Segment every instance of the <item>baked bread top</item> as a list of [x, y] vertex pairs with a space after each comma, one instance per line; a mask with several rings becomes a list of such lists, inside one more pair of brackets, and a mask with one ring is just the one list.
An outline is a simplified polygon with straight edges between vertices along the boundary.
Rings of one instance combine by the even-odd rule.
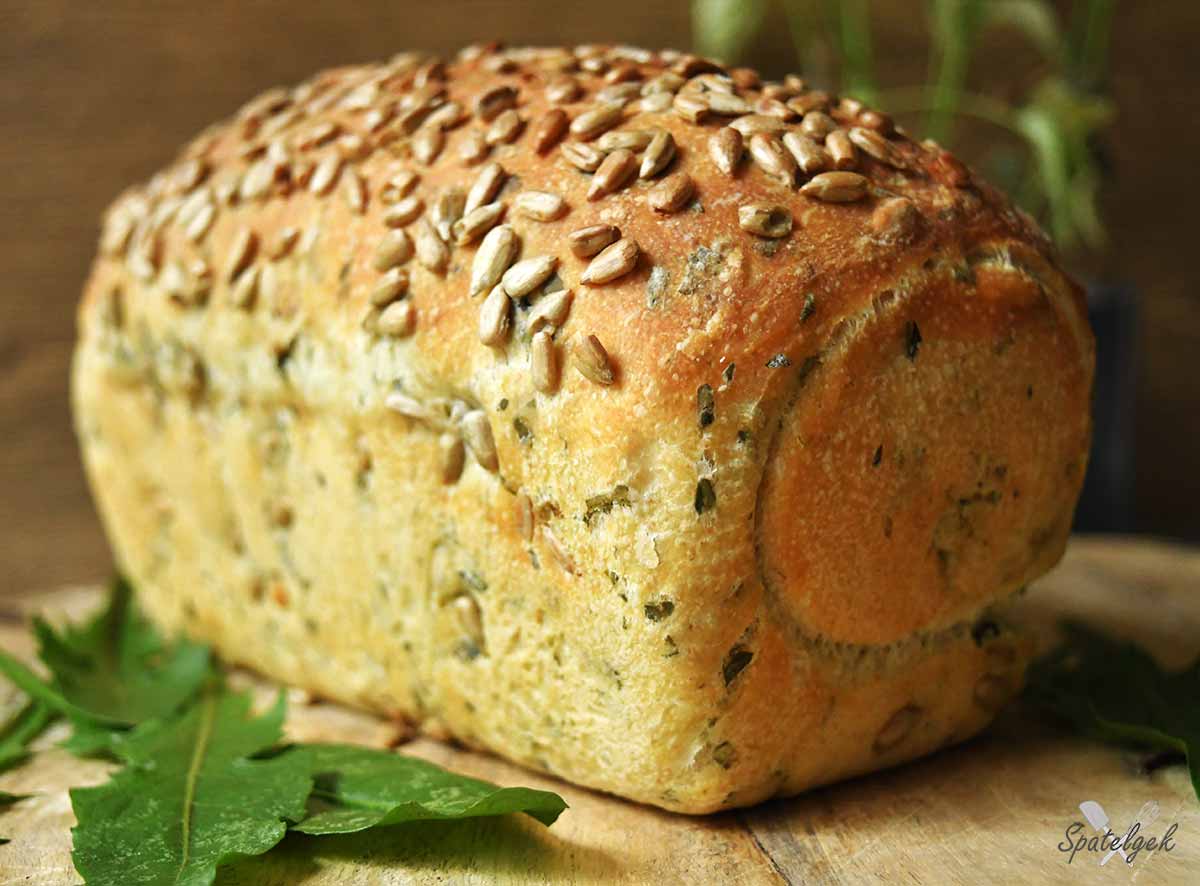
[[[573, 573], [572, 540], [555, 537], [535, 490], [556, 484], [553, 507], [582, 510], [605, 489], [609, 505], [634, 476], [638, 496], [677, 499], [680, 528], [720, 506], [727, 516], [709, 549], [690, 552], [695, 570], [720, 560], [722, 539], [752, 532], [760, 576], [803, 635], [848, 644], [887, 644], [957, 625], [1058, 559], [1086, 458], [1092, 348], [1079, 288], [1056, 268], [1050, 245], [1033, 222], [944, 149], [912, 140], [885, 115], [792, 78], [777, 83], [691, 55], [616, 47], [517, 49], [481, 45], [448, 62], [406, 52], [385, 63], [326, 70], [294, 89], [272, 89], [197, 137], [166, 171], [120, 197], [108, 213], [81, 323], [135, 306], [151, 330], [178, 342], [178, 383], [228, 391], [249, 374], [264, 392], [291, 383], [311, 408], [391, 409], [434, 427], [454, 408], [475, 461], [518, 496], [514, 525], [541, 518], [560, 566]], [[319, 374], [273, 370], [335, 340], [362, 350], [353, 391], [329, 384]], [[267, 341], [248, 342], [216, 317], [229, 312], [261, 312]], [[983, 379], [973, 400], [944, 396], [959, 376]], [[762, 467], [757, 487], [721, 484], [748, 464]], [[625, 538], [657, 564], [654, 540]], [[943, 477], [944, 495], [908, 495]], [[462, 470], [449, 446], [442, 471]], [[993, 541], [1020, 533], [1020, 550]]]

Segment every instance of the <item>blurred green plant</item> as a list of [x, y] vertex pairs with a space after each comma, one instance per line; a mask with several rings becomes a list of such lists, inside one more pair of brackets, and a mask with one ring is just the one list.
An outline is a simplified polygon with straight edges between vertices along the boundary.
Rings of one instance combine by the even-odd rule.
[[[1113, 108], [1105, 93], [1109, 39], [1116, 0], [1074, 0], [1064, 21], [1051, 0], [925, 0], [923, 6], [929, 38], [925, 83], [881, 91], [876, 81], [869, 0], [696, 0], [692, 4], [694, 35], [699, 52], [733, 61], [741, 58], [776, 10], [784, 15], [795, 49], [803, 62], [820, 62], [822, 52], [837, 56], [834, 89], [905, 118], [920, 117], [925, 136], [954, 147], [960, 123], [973, 122], [1000, 128], [1017, 141], [1020, 151], [998, 147], [980, 159], [1025, 208], [1044, 222], [1064, 250], [1097, 249], [1106, 239], [1098, 207], [1103, 166], [1098, 137], [1113, 119]], [[970, 91], [967, 84], [972, 57], [988, 34], [1001, 28], [1016, 29], [1044, 60], [1032, 87], [1024, 87], [1029, 72], [1014, 71], [1022, 97], [1018, 101]]]

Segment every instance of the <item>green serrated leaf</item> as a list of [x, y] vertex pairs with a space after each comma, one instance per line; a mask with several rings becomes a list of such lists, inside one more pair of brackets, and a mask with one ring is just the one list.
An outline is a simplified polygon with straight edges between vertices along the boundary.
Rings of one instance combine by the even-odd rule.
[[1147, 653], [1132, 644], [1107, 637], [1075, 622], [1064, 625], [1065, 643], [1030, 668], [1026, 695], [1034, 704], [1063, 719], [1079, 731], [1102, 741], [1183, 753], [1188, 764], [1193, 788], [1200, 800], [1200, 710], [1195, 702], [1200, 698], [1200, 658], [1182, 672], [1165, 673]]
[[104, 785], [70, 791], [77, 824], [73, 831], [73, 861], [86, 883], [131, 886], [166, 883], [181, 886], [201, 886], [212, 883], [217, 867], [237, 858], [265, 853], [283, 837], [288, 822], [303, 819], [312, 781], [304, 769], [280, 758], [261, 760], [251, 759], [279, 742], [284, 712], [283, 695], [271, 711], [259, 717], [249, 717], [249, 695], [229, 693], [210, 686], [184, 714], [169, 722], [152, 721], [130, 733], [116, 750], [127, 765]]
[[153, 626], [136, 611], [128, 584], [120, 578], [114, 582], [107, 607], [97, 617], [80, 627], [70, 626], [59, 633], [39, 619], [33, 623], [39, 642], [39, 656], [53, 674], [55, 685], [65, 698], [103, 719], [132, 725], [171, 714], [196, 692], [211, 673], [208, 647], [184, 641], [168, 645]]
[[426, 761], [389, 752], [354, 746], [320, 744], [299, 746], [286, 750], [279, 759], [302, 767], [313, 776], [314, 786], [310, 814], [292, 829], [311, 834], [350, 833], [372, 827], [421, 820], [459, 819], [524, 812], [549, 827], [568, 806], [556, 793], [526, 788], [505, 788], [448, 771]]
[[694, 41], [699, 52], [733, 61], [738, 58], [762, 25], [768, 5], [767, 0], [694, 0], [691, 9]]
[[42, 702], [37, 700], [30, 700], [15, 717], [8, 722], [0, 733], [0, 771], [7, 769], [24, 760], [28, 755], [29, 744], [54, 720], [54, 712]]

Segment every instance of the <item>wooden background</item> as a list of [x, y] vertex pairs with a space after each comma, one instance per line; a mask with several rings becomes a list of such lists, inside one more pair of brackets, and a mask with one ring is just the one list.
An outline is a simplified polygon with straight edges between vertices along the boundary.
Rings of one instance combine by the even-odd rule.
[[[73, 332], [73, 306], [94, 247], [99, 213], [122, 186], [162, 166], [184, 139], [266, 86], [294, 82], [325, 65], [384, 57], [404, 47], [446, 51], [481, 38], [540, 43], [607, 41], [687, 47], [689, 39], [687, 3], [623, 0], [570, 4], [549, 0], [440, 0], [436, 4], [383, 0], [304, 3], [293, 0], [93, 0], [0, 0], [0, 249], [3, 284], [0, 305], [0, 593], [103, 577], [110, 564], [79, 466], [67, 408], [67, 375]], [[1195, 285], [1196, 159], [1200, 154], [1199, 4], [1189, 0], [1125, 1], [1119, 6], [1114, 38], [1114, 93], [1121, 115], [1111, 138], [1116, 175], [1106, 204], [1113, 244], [1101, 263], [1106, 277], [1133, 281], [1141, 292], [1141, 360], [1136, 422], [1137, 508], [1140, 528], [1162, 534], [1200, 539], [1200, 294]], [[876, 0], [875, 38], [885, 82], [914, 82], [924, 61], [916, 0]], [[755, 47], [754, 63], [777, 75], [793, 64], [782, 28]], [[1002, 44], [980, 59], [980, 76], [1009, 74], [1030, 59]]]

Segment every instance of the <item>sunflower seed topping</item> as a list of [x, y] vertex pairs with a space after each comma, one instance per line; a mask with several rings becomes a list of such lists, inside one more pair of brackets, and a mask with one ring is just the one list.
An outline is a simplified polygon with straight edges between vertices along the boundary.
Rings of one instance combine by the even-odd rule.
[[588, 200], [593, 201], [609, 195], [621, 189], [635, 176], [637, 169], [637, 162], [632, 152], [625, 149], [619, 149], [606, 156], [597, 169], [589, 186], [587, 194]]
[[906, 164], [904, 159], [891, 142], [874, 130], [858, 127], [852, 127], [848, 134], [851, 142], [871, 157], [878, 161], [897, 168], [904, 168]]
[[491, 229], [484, 238], [473, 260], [469, 294], [473, 297], [489, 290], [500, 282], [502, 276], [512, 263], [516, 255], [518, 247], [517, 235], [509, 225], [503, 224]]
[[611, 102], [593, 108], [578, 115], [569, 125], [569, 131], [578, 138], [585, 141], [593, 139], [615, 126], [621, 120], [623, 113], [623, 104], [619, 102]]
[[700, 124], [709, 112], [708, 102], [701, 96], [689, 93], [680, 92], [674, 95], [672, 102], [672, 107], [676, 114], [692, 123]]
[[478, 239], [498, 223], [503, 216], [505, 211], [504, 204], [497, 202], [480, 206], [467, 213], [464, 217], [453, 224], [451, 231], [454, 242], [458, 245], [468, 244]]
[[502, 285], [510, 297], [519, 298], [532, 292], [544, 283], [554, 272], [558, 263], [557, 257], [552, 255], [544, 255], [523, 260], [514, 264], [503, 274]]
[[786, 208], [773, 204], [753, 203], [739, 207], [739, 224], [742, 229], [762, 237], [775, 239], [786, 237], [792, 230], [792, 216]]
[[506, 179], [506, 172], [500, 164], [495, 162], [489, 162], [483, 166], [467, 194], [464, 210], [468, 213], [486, 203], [490, 203]]
[[483, 344], [493, 347], [503, 346], [508, 339], [510, 327], [511, 301], [502, 285], [496, 285], [481, 304], [479, 316], [479, 338]]
[[653, 210], [660, 213], [675, 213], [684, 207], [691, 199], [694, 194], [695, 186], [692, 178], [683, 172], [677, 172], [668, 176], [652, 188], [646, 200]]
[[674, 139], [671, 133], [663, 128], [653, 131], [653, 136], [646, 147], [639, 171], [639, 178], [648, 179], [660, 173], [670, 164], [676, 153], [676, 147]]
[[535, 332], [531, 340], [530, 347], [530, 371], [533, 384], [538, 391], [548, 394], [553, 392], [558, 382], [558, 364], [556, 350], [551, 333], [545, 330]]
[[442, 129], [420, 129], [412, 138], [410, 144], [413, 156], [416, 160], [424, 165], [432, 164], [443, 148], [445, 138]]
[[794, 186], [797, 164], [793, 156], [783, 146], [776, 136], [760, 132], [751, 136], [749, 146], [751, 156], [767, 174], [789, 186]]
[[806, 175], [812, 175], [829, 167], [830, 157], [824, 149], [809, 137], [797, 132], [791, 131], [784, 134], [782, 142], [794, 158], [801, 171]]
[[804, 134], [808, 135], [815, 140], [823, 139], [831, 132], [837, 128], [836, 122], [826, 113], [814, 110], [806, 114], [801, 122], [800, 127]]
[[708, 142], [708, 149], [710, 157], [721, 172], [727, 175], [733, 175], [739, 163], [743, 153], [743, 136], [739, 130], [729, 127], [723, 127], [712, 135]]
[[231, 291], [231, 301], [234, 306], [243, 309], [251, 307], [257, 294], [259, 275], [259, 269], [255, 266], [251, 266], [241, 273], [234, 282]]
[[230, 248], [225, 275], [226, 280], [232, 281], [237, 278], [253, 259], [258, 245], [258, 238], [254, 231], [248, 228], [243, 228], [238, 231]]
[[853, 169], [857, 164], [857, 153], [854, 145], [845, 130], [837, 129], [829, 133], [825, 138], [825, 145], [836, 169], [841, 170]]
[[866, 196], [868, 180], [858, 173], [838, 171], [818, 174], [800, 189], [804, 195], [826, 202], [854, 202]]
[[567, 131], [569, 124], [569, 118], [563, 110], [556, 108], [548, 111], [538, 120], [532, 131], [532, 139], [534, 150], [539, 154], [544, 154], [560, 141]]
[[461, 476], [465, 463], [465, 447], [461, 437], [455, 434], [445, 433], [439, 436], [438, 445], [442, 482], [448, 485], [456, 483]]
[[604, 224], [590, 226], [573, 231], [567, 239], [573, 254], [580, 258], [590, 258], [620, 238], [620, 232], [615, 226]]
[[492, 122], [485, 134], [485, 142], [489, 145], [509, 144], [515, 140], [524, 126], [524, 121], [515, 110], [510, 109], [500, 113]]
[[575, 101], [581, 95], [581, 89], [577, 81], [572, 77], [564, 75], [550, 82], [546, 88], [546, 99], [553, 104], [568, 104]]
[[327, 194], [331, 190], [341, 171], [343, 160], [339, 153], [328, 153], [320, 160], [315, 168], [309, 181], [308, 190], [318, 196]]
[[382, 334], [393, 337], [405, 337], [412, 334], [415, 324], [416, 316], [415, 309], [410, 301], [404, 300], [391, 303], [380, 313], [376, 325], [377, 330]]
[[354, 169], [347, 169], [342, 176], [342, 183], [341, 192], [347, 204], [353, 212], [360, 215], [365, 212], [367, 201], [367, 189], [365, 181]]
[[527, 327], [531, 333], [535, 333], [543, 326], [551, 326], [556, 329], [562, 327], [566, 320], [569, 313], [573, 293], [569, 290], [564, 289], [552, 292], [539, 299], [530, 311], [526, 321]]
[[774, 116], [755, 114], [751, 114], [737, 118], [728, 125], [746, 138], [760, 132], [773, 133], [783, 133], [787, 128], [784, 121]]
[[379, 241], [372, 259], [372, 265], [378, 271], [386, 271], [409, 260], [413, 253], [413, 246], [410, 236], [403, 230], [390, 230]]
[[288, 226], [279, 230], [274, 240], [267, 251], [267, 257], [273, 261], [277, 261], [288, 256], [299, 240], [300, 232], [296, 226]]
[[513, 86], [498, 86], [488, 90], [477, 98], [475, 110], [477, 115], [485, 122], [491, 121], [504, 111], [516, 107], [517, 91]]
[[477, 130], [471, 130], [464, 135], [459, 147], [459, 157], [469, 166], [482, 161], [488, 155], [489, 149], [484, 133]]
[[371, 291], [369, 297], [371, 304], [377, 307], [383, 307], [402, 297], [407, 292], [409, 285], [409, 273], [405, 268], [393, 267], [384, 273], [379, 279]]
[[499, 469], [498, 454], [490, 423], [486, 415], [481, 409], [468, 411], [461, 419], [463, 437], [474, 458], [484, 469], [494, 473]]
[[428, 219], [421, 219], [416, 228], [415, 239], [415, 251], [418, 262], [430, 271], [439, 272], [444, 271], [448, 264], [450, 256], [448, 248]]
[[538, 221], [547, 222], [556, 220], [566, 213], [567, 206], [562, 197], [555, 193], [544, 191], [523, 191], [517, 195], [514, 201], [514, 207], [520, 215]]
[[419, 196], [413, 195], [402, 199], [384, 212], [383, 221], [388, 227], [401, 227], [410, 223], [418, 218], [424, 210], [424, 203]]
[[613, 130], [605, 133], [596, 140], [596, 147], [607, 154], [620, 149], [624, 149], [637, 153], [645, 150], [655, 134], [647, 130]]
[[613, 384], [614, 376], [607, 352], [596, 336], [590, 335], [575, 337], [573, 348], [574, 365], [579, 372], [594, 383], [607, 386]]
[[605, 154], [593, 145], [573, 142], [562, 145], [561, 151], [563, 155], [571, 165], [582, 171], [591, 173], [595, 172], [605, 158]]

